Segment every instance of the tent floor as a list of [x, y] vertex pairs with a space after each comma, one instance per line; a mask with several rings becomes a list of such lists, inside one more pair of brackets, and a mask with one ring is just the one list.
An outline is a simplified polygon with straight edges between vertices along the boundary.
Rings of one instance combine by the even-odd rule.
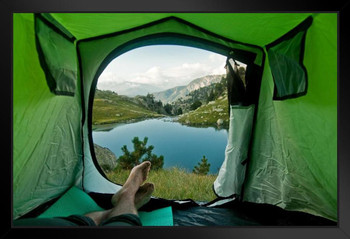
[[[272, 205], [266, 204], [260, 204], [245, 202], [238, 202], [234, 201], [223, 205], [219, 207], [210, 207], [200, 206], [190, 199], [188, 203], [180, 204], [173, 200], [159, 199], [152, 199], [146, 206], [140, 209], [147, 211], [169, 206], [172, 206], [174, 226], [335, 226], [338, 224], [333, 221], [306, 213], [293, 211], [288, 211]], [[90, 193], [89, 195], [101, 206], [108, 208], [110, 203], [110, 195]]]
[[[200, 206], [195, 202], [191, 200], [180, 203], [176, 201], [156, 198], [152, 198], [150, 202], [143, 207], [140, 211], [149, 211], [170, 206], [172, 207], [173, 221], [174, 226], [246, 226], [331, 226], [337, 226], [337, 223], [333, 221], [306, 213], [293, 211], [288, 211], [272, 205], [266, 204], [258, 204], [246, 202], [241, 202], [233, 201], [218, 207], [210, 207]], [[111, 200], [112, 194], [89, 193], [90, 197], [102, 208], [111, 208]], [[41, 214], [58, 199], [55, 199], [38, 207], [31, 212], [21, 218], [35, 217]]]
[[193, 207], [186, 209], [173, 209], [174, 226], [337, 226], [336, 222], [331, 221], [324, 218], [305, 213], [287, 211], [272, 205], [263, 205], [243, 202], [245, 203], [234, 203], [223, 208]]

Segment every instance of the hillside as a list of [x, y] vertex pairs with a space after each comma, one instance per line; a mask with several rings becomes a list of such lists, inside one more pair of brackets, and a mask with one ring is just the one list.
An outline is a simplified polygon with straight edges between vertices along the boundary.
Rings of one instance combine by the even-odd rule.
[[175, 102], [177, 100], [181, 98], [186, 98], [187, 95], [191, 92], [214, 83], [220, 82], [221, 78], [225, 75], [209, 75], [199, 78], [198, 78], [190, 82], [188, 85], [184, 86], [178, 86], [164, 91], [152, 93], [154, 95], [155, 99], [162, 101], [164, 104], [169, 103]]
[[194, 126], [218, 126], [227, 127], [229, 123], [228, 101], [227, 96], [227, 91], [224, 93], [215, 100], [211, 101], [207, 104], [202, 105], [195, 110], [184, 114], [179, 116], [177, 121], [183, 124]]
[[94, 125], [116, 123], [125, 122], [144, 119], [149, 118], [161, 117], [165, 115], [153, 111], [146, 107], [146, 100], [142, 101], [143, 98], [138, 100], [134, 98], [119, 95], [111, 91], [106, 91], [96, 90], [93, 107], [93, 111], [92, 124]]
[[178, 86], [164, 91], [158, 92], [153, 93], [153, 94], [155, 97], [157, 99], [165, 103], [170, 103], [178, 99], [178, 98], [186, 96], [189, 92], [186, 90], [186, 86]]
[[152, 93], [145, 96], [137, 96], [133, 97], [123, 96], [111, 91], [107, 91], [97, 90], [95, 94], [93, 109], [93, 116], [92, 125], [98, 125], [143, 120], [143, 119], [167, 116], [174, 116], [179, 115], [179, 122], [184, 124], [193, 125], [199, 125], [204, 126], [215, 125], [219, 119], [220, 125], [225, 125], [228, 123], [227, 96], [227, 82], [226, 78], [220, 75], [198, 78], [185, 87], [176, 87], [163, 92], [164, 96], [168, 95], [179, 96], [186, 91], [191, 91], [183, 97], [180, 97], [171, 103], [164, 103], [156, 98]]

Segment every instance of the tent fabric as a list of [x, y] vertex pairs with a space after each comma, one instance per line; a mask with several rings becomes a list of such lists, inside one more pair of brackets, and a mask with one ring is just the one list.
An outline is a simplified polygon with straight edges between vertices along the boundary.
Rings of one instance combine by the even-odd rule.
[[[45, 202], [61, 195], [74, 184], [85, 189], [87, 192], [107, 188], [109, 193], [120, 187], [103, 178], [95, 167], [94, 160], [90, 150], [91, 138], [91, 108], [97, 78], [112, 58], [136, 47], [152, 44], [183, 43], [219, 51], [233, 51], [226, 53], [241, 56], [254, 56], [254, 65], [264, 68], [258, 102], [255, 108], [255, 115], [252, 132], [252, 142], [248, 153], [249, 157], [243, 191], [243, 201], [273, 204], [285, 209], [306, 212], [336, 221], [337, 217], [337, 13], [150, 13], [53, 13], [48, 15], [74, 37], [75, 52], [70, 54], [69, 59], [55, 59], [53, 49], [46, 48], [45, 52], [51, 52], [49, 57], [55, 66], [67, 61], [72, 62], [76, 59], [77, 71], [74, 93], [69, 96], [52, 94], [46, 80], [47, 70], [41, 67], [36, 43], [34, 13], [13, 13], [13, 217], [17, 218]], [[304, 63], [307, 74], [307, 94], [299, 98], [277, 101], [273, 99], [275, 86], [272, 70], [275, 64], [265, 46], [292, 30], [311, 15], [313, 21], [305, 36]], [[61, 48], [66, 44], [61, 42], [54, 45]], [[42, 35], [41, 42], [51, 42]], [[99, 183], [93, 183], [97, 176]], [[73, 87], [69, 87], [69, 91], [73, 93]]]
[[[80, 180], [78, 184], [78, 185], [82, 185], [85, 191], [87, 192], [108, 193], [113, 194], [117, 192], [121, 187], [122, 186], [111, 182], [108, 180], [103, 176], [101, 174], [96, 167], [96, 165], [93, 160], [92, 157], [91, 153], [87, 153], [83, 156], [85, 157], [84, 164], [84, 169], [83, 176]], [[84, 143], [84, 149], [86, 152], [90, 152], [90, 147], [88, 143]], [[84, 133], [87, 134], [89, 133], [87, 128], [84, 129]]]
[[34, 21], [33, 14], [26, 14], [14, 14], [13, 25], [13, 217], [17, 218], [41, 204], [59, 196], [74, 184], [82, 176], [81, 117], [81, 95], [77, 87], [74, 97], [68, 96], [57, 96], [49, 91], [44, 72], [40, 64], [35, 42]]
[[309, 87], [306, 95], [298, 98], [281, 101], [273, 101], [273, 94], [274, 85], [268, 59], [266, 60], [260, 95], [256, 124], [254, 130], [247, 177], [244, 187], [244, 200], [259, 203], [268, 203], [289, 210], [303, 211], [337, 221], [337, 101], [337, 38], [336, 15], [330, 14], [323, 14], [315, 17], [306, 37], [304, 63], [308, 73]]
[[233, 195], [236, 197], [241, 197], [242, 186], [245, 180], [246, 168], [247, 164], [245, 163], [247, 159], [254, 115], [254, 105], [249, 106], [230, 106], [230, 120], [228, 136], [228, 141], [225, 152], [225, 159], [220, 169], [217, 177], [214, 183], [214, 192], [220, 197], [228, 197]]
[[272, 74], [276, 80], [275, 81], [275, 99], [283, 99], [289, 97], [293, 95], [299, 95], [305, 93], [307, 89], [307, 85], [306, 72], [302, 66], [300, 66], [299, 62], [301, 51], [301, 43], [304, 36], [306, 32], [301, 32], [293, 38], [277, 45], [275, 47], [269, 48], [268, 52], [269, 60], [272, 64], [271, 63], [271, 68]]
[[77, 63], [75, 46], [73, 40], [60, 33], [53, 29], [45, 22], [44, 18], [36, 17], [35, 20], [35, 25], [37, 40], [37, 47], [42, 66], [45, 70], [46, 78], [51, 91], [59, 95], [74, 95], [77, 78]]
[[183, 19], [212, 32], [230, 39], [263, 47], [285, 34], [304, 20], [309, 16], [318, 14], [302, 13], [276, 13], [272, 14], [260, 13], [210, 13], [210, 17], [205, 13], [114, 13], [52, 13], [51, 15], [79, 40], [121, 31], [132, 28], [168, 17], [173, 16]]
[[246, 87], [245, 83], [241, 78], [239, 75], [238, 71], [237, 64], [231, 57], [227, 62], [226, 69], [227, 74], [226, 74], [228, 93], [228, 101], [230, 105], [244, 105], [249, 104], [247, 99], [246, 98]]
[[305, 39], [308, 27], [312, 24], [312, 18], [310, 17], [290, 32], [266, 46], [270, 63], [271, 70], [274, 80], [275, 87], [274, 94], [274, 99], [283, 99], [305, 95], [307, 91], [307, 72], [303, 64], [305, 43]]

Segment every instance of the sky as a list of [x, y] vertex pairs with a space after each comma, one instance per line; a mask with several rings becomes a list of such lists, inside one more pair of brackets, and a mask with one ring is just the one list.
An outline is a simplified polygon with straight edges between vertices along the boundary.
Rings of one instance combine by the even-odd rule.
[[171, 45], [160, 45], [156, 46], [148, 46], [135, 49], [125, 53], [111, 61], [100, 76], [98, 80], [97, 88], [104, 90], [111, 90], [116, 92], [121, 95], [127, 95], [131, 96], [138, 95], [146, 95], [146, 94], [165, 90], [180, 85], [186, 85], [191, 81], [202, 76], [225, 73], [225, 67], [226, 57], [215, 53], [196, 48]]

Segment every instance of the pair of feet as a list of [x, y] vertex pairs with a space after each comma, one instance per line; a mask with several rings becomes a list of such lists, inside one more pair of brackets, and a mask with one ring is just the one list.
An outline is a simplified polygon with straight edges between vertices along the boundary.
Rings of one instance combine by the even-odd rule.
[[111, 200], [112, 204], [114, 207], [118, 206], [118, 202], [127, 195], [134, 195], [134, 202], [136, 209], [140, 208], [148, 202], [149, 202], [152, 194], [154, 190], [154, 183], [147, 183], [143, 184], [146, 180], [148, 176], [151, 167], [151, 163], [148, 161], [146, 161], [134, 167], [131, 171], [128, 178], [122, 188], [115, 194], [113, 196]]
[[147, 203], [149, 201], [154, 190], [154, 185], [151, 183], [147, 183], [143, 184], [146, 180], [148, 176], [150, 170], [151, 164], [149, 161], [145, 161], [132, 169], [128, 178], [122, 188], [115, 194], [113, 196], [111, 200], [113, 208], [105, 211], [95, 211], [84, 215], [90, 218], [94, 221], [96, 225], [100, 225], [104, 221], [116, 216], [124, 214], [137, 214], [137, 210]]

